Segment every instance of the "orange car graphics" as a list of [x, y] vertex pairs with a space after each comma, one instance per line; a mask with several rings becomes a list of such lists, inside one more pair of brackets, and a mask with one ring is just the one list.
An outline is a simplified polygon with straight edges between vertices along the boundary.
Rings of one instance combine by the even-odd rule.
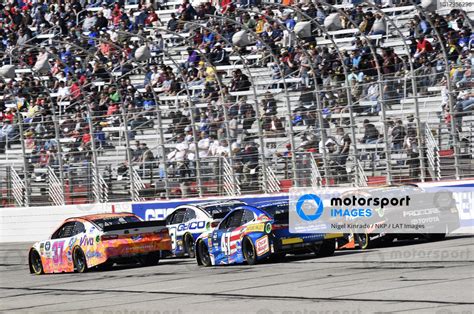
[[92, 215], [67, 219], [53, 234], [50, 239], [36, 243], [30, 250], [29, 259], [31, 273], [57, 273], [78, 271], [78, 265], [77, 256], [82, 254], [85, 265], [84, 269], [89, 268], [120, 259], [149, 254], [171, 249], [171, 242], [165, 222], [145, 222], [135, 215], [128, 213], [108, 214]]

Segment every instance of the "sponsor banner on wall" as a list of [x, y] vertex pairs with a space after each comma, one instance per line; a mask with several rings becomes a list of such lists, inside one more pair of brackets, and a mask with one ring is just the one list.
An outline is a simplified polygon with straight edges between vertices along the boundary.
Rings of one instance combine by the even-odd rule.
[[[146, 203], [132, 204], [132, 212], [140, 217], [145, 220], [163, 220], [172, 210], [178, 206], [188, 204], [195, 204], [212, 201], [214, 200], [210, 199], [200, 200], [196, 199], [187, 199], [189, 200], [172, 201], [154, 202]], [[282, 195], [277, 196], [249, 197], [242, 197], [238, 199], [250, 205], [261, 203], [276, 201], [288, 200], [288, 196]], [[227, 200], [224, 198], [214, 199], [217, 200]]]

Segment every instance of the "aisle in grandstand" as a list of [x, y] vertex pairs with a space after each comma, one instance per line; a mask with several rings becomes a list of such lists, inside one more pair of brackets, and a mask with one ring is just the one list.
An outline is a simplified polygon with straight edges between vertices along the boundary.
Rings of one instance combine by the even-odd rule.
[[212, 3], [169, 2], [150, 4], [72, 0], [66, 4], [12, 1], [0, 7], [1, 41], [0, 96], [0, 182], [1, 206], [55, 205], [181, 197], [285, 192], [295, 186], [390, 184], [474, 177], [474, 81], [472, 75], [474, 61], [473, 8], [436, 10], [435, 2], [423, 1], [419, 7], [409, 1], [348, 3], [339, 1], [283, 4], [248, 1]]

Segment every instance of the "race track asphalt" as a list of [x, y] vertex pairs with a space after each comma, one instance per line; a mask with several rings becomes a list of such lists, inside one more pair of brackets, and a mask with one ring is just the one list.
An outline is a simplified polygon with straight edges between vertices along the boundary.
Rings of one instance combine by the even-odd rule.
[[195, 261], [190, 259], [163, 259], [158, 266], [147, 267], [125, 266], [108, 271], [94, 271], [83, 274], [61, 274], [37, 276], [29, 274], [27, 263], [27, 243], [0, 244], [0, 313], [94, 313], [135, 314], [236, 313], [245, 312], [259, 314], [330, 314], [378, 312], [407, 313], [467, 314], [474, 312], [474, 237], [454, 237], [441, 242], [407, 241], [367, 251], [349, 250], [337, 251], [334, 257], [314, 258], [310, 255], [302, 256], [290, 256], [282, 263], [266, 263], [254, 266], [243, 265], [205, 268], [197, 266]]

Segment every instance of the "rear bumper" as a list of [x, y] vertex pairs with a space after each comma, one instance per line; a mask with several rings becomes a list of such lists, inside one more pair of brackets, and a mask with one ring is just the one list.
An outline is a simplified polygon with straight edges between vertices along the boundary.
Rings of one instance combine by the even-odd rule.
[[108, 258], [112, 258], [131, 257], [136, 255], [140, 255], [158, 251], [166, 251], [171, 250], [171, 242], [170, 238], [150, 238], [146, 239], [141, 239], [136, 241], [130, 242], [121, 242], [121, 240], [117, 240], [109, 241], [105, 249], [105, 254]]
[[293, 251], [297, 251], [301, 250], [310, 249], [316, 245], [322, 244], [326, 240], [338, 238], [343, 237], [343, 234], [302, 234], [298, 236], [289, 237], [285, 238], [274, 238], [273, 243], [273, 252], [277, 253], [280, 252], [288, 253]]

